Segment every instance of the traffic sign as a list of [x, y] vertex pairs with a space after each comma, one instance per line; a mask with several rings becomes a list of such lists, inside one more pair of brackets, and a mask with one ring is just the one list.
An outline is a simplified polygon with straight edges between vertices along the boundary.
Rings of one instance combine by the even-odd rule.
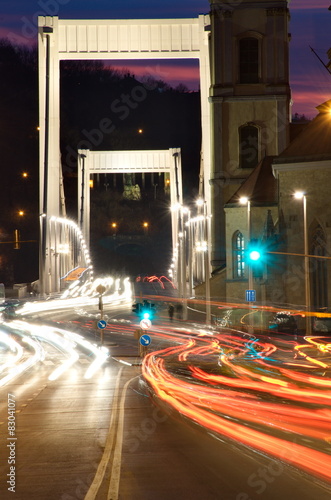
[[106, 328], [107, 324], [108, 323], [104, 320], [99, 320], [97, 324], [97, 325], [99, 329], [103, 329]]
[[149, 335], [145, 334], [140, 337], [139, 341], [142, 346], [146, 346], [150, 345], [151, 341], [151, 337]]
[[256, 301], [256, 290], [252, 289], [249, 289], [245, 291], [246, 301], [248, 302], [252, 302]]
[[150, 320], [146, 318], [140, 321], [140, 326], [142, 330], [147, 330], [151, 328], [152, 324]]

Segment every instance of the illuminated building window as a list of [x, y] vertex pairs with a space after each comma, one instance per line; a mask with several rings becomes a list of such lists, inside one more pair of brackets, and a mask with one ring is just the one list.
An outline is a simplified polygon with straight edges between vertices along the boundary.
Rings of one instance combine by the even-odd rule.
[[244, 244], [244, 238], [241, 232], [237, 231], [233, 237], [233, 279], [240, 279], [245, 277], [245, 264], [244, 253], [245, 249]]

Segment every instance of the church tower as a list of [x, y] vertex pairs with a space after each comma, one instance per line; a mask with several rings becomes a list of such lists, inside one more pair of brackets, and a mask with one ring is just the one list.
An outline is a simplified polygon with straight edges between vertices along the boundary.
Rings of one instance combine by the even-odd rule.
[[215, 269], [225, 264], [225, 229], [224, 206], [262, 159], [266, 156], [274, 156], [279, 154], [287, 147], [290, 116], [289, 59], [289, 35], [288, 31], [289, 13], [287, 0], [210, 0], [211, 10], [210, 56], [211, 70], [210, 104], [211, 108], [211, 173], [209, 182], [211, 193], [211, 264]]

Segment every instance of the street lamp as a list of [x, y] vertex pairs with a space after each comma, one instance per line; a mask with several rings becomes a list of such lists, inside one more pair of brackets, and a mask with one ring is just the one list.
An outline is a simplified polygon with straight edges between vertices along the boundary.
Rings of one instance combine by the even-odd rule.
[[204, 238], [206, 243], [201, 248], [204, 252], [205, 281], [205, 292], [206, 314], [206, 324], [210, 326], [211, 320], [211, 316], [210, 293], [210, 282], [209, 261], [209, 257], [208, 234], [208, 228], [207, 209], [207, 205], [205, 200], [199, 198], [196, 203], [198, 207], [203, 207], [204, 227]]
[[192, 297], [193, 293], [193, 245], [192, 224], [191, 213], [190, 211], [187, 207], [185, 212], [187, 215], [187, 222], [186, 220], [185, 225], [187, 232], [187, 236], [186, 240], [187, 242], [187, 246], [188, 274], [188, 288], [189, 296]]
[[310, 300], [310, 285], [309, 264], [308, 238], [307, 221], [307, 217], [306, 196], [304, 192], [299, 191], [294, 193], [294, 197], [297, 199], [302, 199], [303, 203], [303, 211], [304, 233], [304, 258], [305, 280], [305, 290], [306, 312], [306, 335], [311, 335], [311, 321], [309, 316], [311, 307]]
[[117, 228], [117, 224], [116, 222], [112, 222], [111, 225], [111, 227], [113, 231], [113, 236], [116, 236]]
[[85, 184], [85, 161], [86, 155], [84, 154], [80, 154], [80, 157], [82, 161], [82, 165], [81, 169], [82, 173], [81, 190], [81, 197], [80, 216], [80, 229], [83, 230], [84, 216], [84, 204]]

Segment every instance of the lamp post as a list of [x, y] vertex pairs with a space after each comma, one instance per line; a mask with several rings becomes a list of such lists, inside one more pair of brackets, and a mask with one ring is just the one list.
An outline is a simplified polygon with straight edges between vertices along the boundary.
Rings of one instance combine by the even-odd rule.
[[[241, 197], [239, 200], [241, 204], [246, 205], [247, 205], [247, 246], [250, 245], [251, 237], [251, 203], [248, 197]], [[249, 262], [248, 265], [248, 288], [249, 290], [253, 290], [253, 277], [252, 266]], [[249, 305], [249, 332], [252, 333], [253, 331], [253, 324], [252, 307], [252, 303], [250, 300]]]
[[113, 236], [116, 237], [117, 228], [117, 224], [116, 222], [112, 222], [111, 225], [112, 231], [113, 229]]
[[306, 335], [311, 335], [311, 325], [310, 312], [311, 308], [310, 297], [310, 286], [309, 263], [308, 239], [307, 216], [307, 208], [306, 197], [305, 193], [299, 191], [294, 193], [294, 197], [297, 199], [302, 199], [303, 205], [303, 212], [304, 234], [304, 259], [305, 281], [305, 290], [306, 312]]
[[187, 228], [187, 240], [188, 250], [187, 254], [188, 264], [188, 287], [189, 297], [192, 297], [193, 293], [193, 251], [192, 246], [193, 242], [192, 231], [192, 221], [190, 215], [191, 213], [189, 209], [187, 209], [187, 220], [185, 225]]
[[206, 324], [209, 325], [211, 324], [211, 316], [210, 293], [210, 287], [209, 256], [208, 233], [208, 229], [207, 208], [206, 201], [198, 198], [197, 202], [197, 206], [202, 207], [203, 205], [204, 229], [204, 233], [205, 245], [202, 246], [202, 251], [204, 251], [204, 259], [205, 281], [205, 294], [206, 316]]
[[[250, 200], [246, 197], [241, 197], [239, 201], [240, 201], [241, 204], [246, 205], [247, 205], [247, 237], [248, 245], [250, 244], [251, 236], [251, 204]], [[252, 269], [251, 265], [248, 265], [248, 286], [250, 290], [253, 289], [253, 278]]]
[[80, 157], [82, 161], [82, 165], [81, 169], [82, 173], [81, 190], [81, 197], [80, 216], [80, 229], [83, 230], [84, 216], [84, 204], [85, 184], [85, 161], [86, 155], [84, 154], [80, 154]]

